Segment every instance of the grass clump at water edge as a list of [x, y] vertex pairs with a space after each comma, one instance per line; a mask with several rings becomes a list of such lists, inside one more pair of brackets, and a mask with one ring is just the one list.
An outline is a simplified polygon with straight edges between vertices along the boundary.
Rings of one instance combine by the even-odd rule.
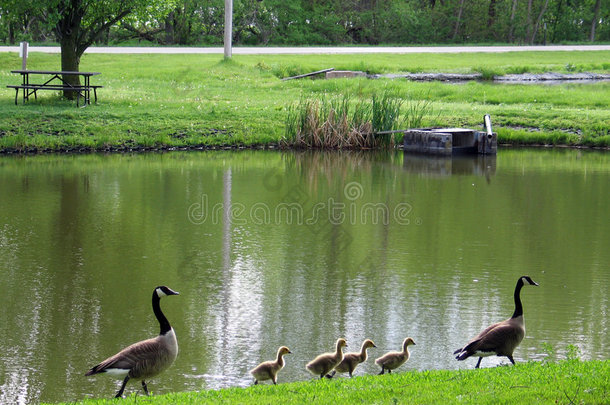
[[369, 375], [360, 377], [328, 379], [270, 385], [259, 385], [246, 388], [233, 388], [196, 392], [175, 393], [146, 397], [135, 393], [119, 402], [114, 399], [86, 400], [81, 404], [169, 404], [232, 403], [249, 404], [272, 403], [297, 404], [306, 403], [371, 403], [382, 404], [415, 403], [423, 404], [452, 403], [482, 404], [517, 403], [565, 404], [576, 403], [598, 404], [607, 403], [610, 392], [610, 361], [590, 361], [567, 360], [553, 363], [536, 362], [482, 369], [414, 371], [380, 376]]
[[419, 126], [425, 115], [430, 113], [432, 107], [428, 101], [407, 101], [405, 106], [405, 99], [395, 96], [386, 91], [380, 95], [375, 93], [368, 99], [359, 98], [355, 100], [350, 94], [339, 97], [328, 97], [324, 95], [314, 99], [301, 98], [299, 102], [289, 107], [285, 125], [286, 131], [281, 143], [285, 147], [331, 149], [354, 149], [389, 148], [395, 145], [396, 140], [391, 131]]

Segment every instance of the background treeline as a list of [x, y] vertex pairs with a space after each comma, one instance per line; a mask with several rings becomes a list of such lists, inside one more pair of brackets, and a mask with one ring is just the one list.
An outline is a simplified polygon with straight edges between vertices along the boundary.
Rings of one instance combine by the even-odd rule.
[[[610, 41], [610, 1], [604, 0], [318, 0], [234, 0], [234, 45], [319, 45], [362, 44], [499, 43], [532, 44], [593, 41], [598, 42]], [[142, 42], [166, 45], [222, 45], [224, 21], [224, 0], [167, 0], [163, 1], [151, 1], [149, 7], [130, 14], [104, 31], [96, 40], [98, 44], [109, 44]], [[1, 0], [0, 5], [0, 41], [13, 44], [23, 40], [34, 42], [56, 41], [54, 29], [45, 24], [45, 18], [20, 0]]]

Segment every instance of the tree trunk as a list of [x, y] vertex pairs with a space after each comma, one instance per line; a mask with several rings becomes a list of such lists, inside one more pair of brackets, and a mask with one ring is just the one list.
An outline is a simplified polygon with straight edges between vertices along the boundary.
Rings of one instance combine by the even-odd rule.
[[165, 42], [171, 44], [175, 44], [174, 40], [175, 38], [175, 21], [174, 14], [175, 16], [175, 11], [173, 11], [169, 13], [165, 19]]
[[[78, 40], [80, 33], [82, 19], [86, 10], [83, 5], [81, 0], [73, 0], [68, 9], [57, 23], [55, 28], [56, 34], [60, 44], [61, 52], [61, 71], [79, 71], [80, 58], [85, 48], [79, 48]], [[63, 76], [64, 83], [73, 86], [80, 86], [80, 77], [77, 75]], [[72, 91], [64, 91], [64, 97], [73, 100], [76, 96], [76, 92]]]
[[528, 0], [527, 13], [527, 18], [526, 22], [527, 26], [526, 34], [527, 36], [526, 41], [529, 41], [532, 36], [532, 30], [533, 26], [532, 17], [532, 6], [533, 0]]
[[594, 7], [594, 14], [591, 26], [590, 39], [591, 43], [595, 41], [596, 27], [598, 20], [599, 22], [599, 17], [601, 5], [601, 0], [597, 0]]
[[543, 16], [546, 11], [549, 1], [550, 0], [545, 0], [544, 4], [541, 9], [535, 24], [530, 42], [532, 44], [534, 44], [535, 38]]
[[494, 29], [496, 14], [496, 0], [490, 0], [490, 1], [488, 9], [488, 27], [493, 37], [493, 39], [497, 39], [497, 37], [495, 34], [495, 29]]
[[460, 2], [456, 18], [456, 21], [453, 35], [452, 39], [455, 40], [457, 37], [461, 20], [461, 17], [463, 12], [464, 4], [465, 0], [460, 0]]
[[[553, 35], [551, 39], [551, 43], [556, 43], [557, 31], [558, 33], [557, 26], [559, 23], [560, 17], [562, 14], [562, 10], [563, 0], [559, 0], [557, 3], [557, 9], [555, 13], [555, 19], [554, 17], [552, 32], [553, 30]], [[568, 6], [569, 8], [569, 3]]]
[[[74, 36], [69, 34], [63, 36], [60, 42], [61, 52], [61, 71], [79, 71], [80, 56], [77, 51], [77, 44]], [[72, 86], [80, 86], [80, 77], [77, 75], [67, 75], [63, 77], [64, 82]], [[65, 97], [72, 100], [76, 97], [76, 92], [67, 90], [63, 92]]]
[[513, 0], [512, 8], [511, 13], [510, 20], [508, 37], [508, 41], [509, 43], [513, 43], [514, 39], [514, 21], [516, 13], [517, 5], [518, 0]]

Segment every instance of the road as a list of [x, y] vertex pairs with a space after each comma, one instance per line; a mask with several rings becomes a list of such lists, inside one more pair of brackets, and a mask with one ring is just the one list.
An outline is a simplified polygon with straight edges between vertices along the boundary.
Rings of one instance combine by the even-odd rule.
[[[390, 47], [382, 46], [376, 47], [372, 46], [362, 47], [233, 47], [233, 55], [260, 54], [370, 54], [382, 53], [401, 54], [424, 53], [497, 53], [521, 51], [610, 51], [610, 45], [552, 45], [548, 46], [457, 46], [423, 47]], [[85, 53], [127, 54], [224, 54], [224, 48], [220, 47], [89, 47]], [[60, 47], [48, 47], [32, 46], [28, 48], [28, 52], [60, 53]], [[19, 46], [0, 46], [0, 52], [19, 52]]]

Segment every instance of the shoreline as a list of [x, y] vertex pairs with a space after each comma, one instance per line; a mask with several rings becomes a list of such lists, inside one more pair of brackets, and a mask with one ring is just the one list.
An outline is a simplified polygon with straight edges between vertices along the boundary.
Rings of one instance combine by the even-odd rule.
[[[229, 151], [254, 150], [302, 152], [371, 152], [380, 151], [384, 149], [334, 149], [283, 147], [276, 143], [269, 144], [239, 145], [204, 145], [182, 146], [178, 147], [170, 146], [150, 147], [146, 146], [140, 147], [109, 147], [101, 149], [97, 149], [89, 147], [77, 147], [61, 149], [51, 149], [27, 148], [26, 150], [8, 149], [0, 149], [0, 157], [7, 156], [62, 155], [93, 154], [127, 154], [154, 153], [210, 151]], [[547, 144], [531, 143], [533, 144], [514, 143], [498, 143], [498, 148], [506, 149], [511, 148], [554, 149], [565, 149], [586, 150], [606, 152], [610, 151], [610, 147], [605, 147], [581, 145]], [[453, 156], [442, 156], [425, 154], [421, 156], [427, 156], [431, 158], [450, 158]], [[403, 147], [400, 145], [387, 150], [398, 151], [402, 151]], [[480, 155], [471, 155], [475, 157]]]

